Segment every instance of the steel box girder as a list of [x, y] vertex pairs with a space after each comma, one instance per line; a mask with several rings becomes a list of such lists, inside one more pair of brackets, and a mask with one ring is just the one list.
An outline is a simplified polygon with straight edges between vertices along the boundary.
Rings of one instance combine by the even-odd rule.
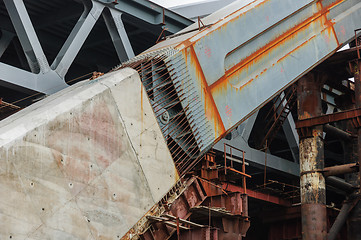
[[[202, 20], [206, 27], [199, 29], [196, 23], [185, 29], [181, 33], [162, 42], [149, 49], [137, 58], [160, 55], [170, 49], [175, 50], [168, 57], [169, 64], [183, 69], [185, 64], [187, 73], [181, 72], [176, 69], [170, 71], [178, 81], [189, 78], [193, 83], [192, 90], [197, 91], [197, 97], [186, 96], [183, 105], [184, 109], [191, 99], [197, 99], [198, 103], [190, 107], [190, 111], [200, 116], [205, 116], [206, 120], [200, 120], [192, 126], [195, 134], [200, 133], [198, 143], [202, 151], [206, 151], [218, 141], [257, 110], [278, 94], [354, 38], [354, 29], [361, 27], [359, 19], [361, 12], [361, 3], [356, 0], [313, 1], [309, 0], [292, 1], [284, 0], [258, 0], [245, 2], [238, 1]], [[190, 91], [185, 87], [179, 87], [179, 94]]]
[[193, 21], [152, 2], [145, 0], [120, 0], [116, 1], [112, 0], [95, 0], [101, 3], [111, 6], [115, 9], [122, 12], [133, 16], [143, 20], [151, 24], [157, 25], [160, 24], [164, 24], [168, 32], [175, 33], [179, 31], [193, 23]]

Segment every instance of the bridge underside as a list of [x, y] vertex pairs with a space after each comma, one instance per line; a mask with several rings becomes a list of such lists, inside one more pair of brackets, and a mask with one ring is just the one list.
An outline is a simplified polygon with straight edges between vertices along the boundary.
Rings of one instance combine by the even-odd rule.
[[[72, 0], [40, 1], [22, 0], [15, 1], [3, 0], [0, 4], [0, 97], [1, 98], [0, 115], [1, 120], [61, 89], [93, 76], [93, 72], [107, 72], [120, 63], [142, 52], [152, 46], [164, 36], [174, 34], [193, 22], [145, 0], [134, 1], [133, 5], [126, 1], [86, 0], [80, 1]], [[222, 166], [233, 163], [232, 169], [243, 173], [242, 165], [243, 159], [246, 163], [246, 173], [252, 178], [247, 178], [248, 212], [252, 223], [246, 239], [289, 239], [301, 237], [301, 231], [299, 143], [299, 135], [295, 126], [298, 120], [296, 83], [289, 86], [252, 115], [213, 147], [214, 166]], [[353, 61], [358, 58], [356, 47], [348, 50], [336, 53], [322, 62], [311, 74], [324, 73], [321, 95], [322, 115], [353, 109], [355, 105], [355, 93]], [[325, 167], [357, 162], [355, 151], [355, 128], [347, 119], [335, 123], [330, 122], [324, 126], [322, 133], [324, 144], [324, 159]], [[327, 191], [326, 205], [329, 222], [329, 230], [344, 200], [355, 189], [355, 174], [342, 174], [326, 179]], [[3, 187], [4, 191], [22, 188], [22, 195], [13, 195], [12, 198], [22, 198], [30, 204], [35, 210], [31, 214], [37, 218], [37, 223], [44, 224], [45, 217], [50, 216], [48, 203], [30, 201], [37, 186], [45, 187], [50, 195], [52, 188], [50, 183], [37, 177], [29, 177], [33, 172], [24, 171], [20, 185]], [[203, 170], [211, 166], [203, 160], [190, 172], [216, 185], [225, 191], [245, 193], [242, 187], [244, 178], [230, 173], [221, 182], [213, 181], [213, 170]], [[44, 139], [33, 139], [39, 130], [29, 133], [29, 141], [25, 139], [26, 144], [20, 144], [17, 148], [24, 148], [27, 154], [30, 150], [35, 156], [25, 164], [39, 168], [45, 167], [58, 174], [66, 174], [74, 167], [68, 166], [66, 170], [59, 162], [50, 166], [42, 166], [36, 157], [41, 156]], [[69, 177], [64, 184], [70, 204], [64, 211], [71, 212], [82, 194], [72, 197], [80, 188], [73, 186], [76, 179]], [[143, 200], [138, 208], [148, 208], [158, 201], [176, 180], [175, 173], [169, 184], [155, 197]], [[20, 176], [17, 163], [1, 173], [1, 177]], [[86, 217], [84, 225], [92, 225], [93, 221], [85, 210], [81, 210], [74, 220], [81, 221], [82, 217]], [[120, 232], [111, 232], [119, 237], [140, 219], [131, 218]], [[103, 179], [98, 187], [116, 189]], [[107, 192], [109, 199], [116, 201], [118, 194], [114, 191]], [[49, 222], [49, 227], [63, 231], [67, 226], [55, 226], [53, 222]], [[204, 194], [210, 196], [224, 193], [212, 189]], [[57, 161], [56, 154], [51, 150], [47, 150], [48, 157]], [[170, 228], [174, 238], [176, 220], [167, 218], [174, 226]], [[69, 138], [67, 148], [74, 148], [77, 144]], [[3, 232], [4, 239], [14, 235], [12, 231]], [[89, 116], [76, 116], [71, 122], [75, 124], [75, 119], [83, 119]], [[83, 122], [83, 126], [74, 126], [82, 129], [86, 128], [87, 122]], [[80, 167], [88, 166], [89, 162], [79, 163]], [[93, 186], [89, 194], [100, 190]], [[93, 178], [87, 168], [87, 179]], [[117, 218], [119, 223], [124, 221], [120, 214]], [[339, 234], [345, 239], [345, 228]], [[109, 170], [114, 175], [121, 169]], [[158, 225], [159, 219], [153, 219], [154, 226]], [[35, 234], [43, 234], [44, 226]], [[224, 168], [216, 173], [223, 176]], [[91, 148], [97, 149], [98, 145], [94, 143]], [[134, 161], [142, 162], [134, 155]], [[86, 234], [95, 234], [92, 229]], [[145, 212], [139, 211], [137, 218]], [[95, 223], [96, 229], [103, 229]], [[0, 225], [0, 230], [8, 228]], [[44, 171], [42, 176], [49, 177]], [[269, 230], [260, 232], [260, 228]], [[22, 157], [16, 155], [15, 160]], [[149, 188], [146, 183], [144, 189]], [[127, 175], [126, 170], [122, 174]]]

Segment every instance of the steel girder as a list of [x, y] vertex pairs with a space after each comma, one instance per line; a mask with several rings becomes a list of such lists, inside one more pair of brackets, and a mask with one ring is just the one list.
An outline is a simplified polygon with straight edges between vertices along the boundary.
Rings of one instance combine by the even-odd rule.
[[[81, 0], [84, 10], [53, 62], [48, 62], [35, 30], [40, 25], [49, 27], [49, 22], [40, 22], [35, 19], [31, 21], [23, 0], [4, 0], [5, 6], [25, 54], [25, 56], [30, 68], [31, 72], [4, 63], [0, 63], [0, 85], [26, 92], [31, 91], [41, 92], [46, 94], [50, 94], [68, 86], [64, 80], [65, 76], [70, 68], [88, 36], [101, 16], [103, 17], [108, 31], [111, 38], [120, 62], [125, 61], [135, 56], [123, 24], [122, 15], [127, 14], [136, 17], [150, 24], [167, 24], [168, 32], [174, 33], [174, 32], [182, 29], [193, 22], [183, 17], [168, 10], [163, 9], [156, 5], [148, 1], [118, 1], [118, 4], [114, 4], [113, 1]], [[14, 36], [8, 29], [2, 29], [2, 34], [0, 40], [0, 56], [4, 53]], [[74, 12], [69, 9], [69, 15], [74, 16]]]

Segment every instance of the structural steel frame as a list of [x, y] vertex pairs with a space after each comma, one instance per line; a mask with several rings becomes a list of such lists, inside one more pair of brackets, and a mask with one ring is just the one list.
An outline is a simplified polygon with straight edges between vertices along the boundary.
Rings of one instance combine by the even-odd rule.
[[[153, 25], [162, 25], [166, 26], [168, 32], [173, 33], [182, 29], [192, 23], [192, 21], [150, 2], [145, 0], [127, 1], [87, 0], [80, 0], [84, 7], [83, 12], [53, 62], [48, 62], [23, 0], [4, 0], [5, 6], [20, 42], [30, 68], [31, 72], [0, 62], [0, 85], [26, 92], [30, 92], [34, 91], [49, 94], [54, 93], [68, 86], [65, 82], [65, 76], [94, 26], [101, 16], [103, 17], [120, 62], [123, 62], [135, 56], [122, 20], [122, 15], [125, 14], [131, 15]], [[15, 35], [3, 29], [0, 41], [0, 58], [9, 45]]]

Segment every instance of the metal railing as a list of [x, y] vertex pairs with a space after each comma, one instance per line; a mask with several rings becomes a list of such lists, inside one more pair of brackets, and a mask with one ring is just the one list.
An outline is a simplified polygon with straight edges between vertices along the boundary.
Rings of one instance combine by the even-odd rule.
[[[246, 170], [245, 165], [246, 167], [245, 156], [245, 151], [238, 148], [232, 146], [226, 143], [224, 143], [224, 172], [226, 176], [227, 174], [227, 170], [229, 170], [231, 171], [239, 174], [242, 175], [242, 185], [245, 195], [246, 193], [246, 177], [251, 178], [251, 176], [247, 174], [246, 175]], [[242, 158], [241, 163], [238, 159], [234, 158], [232, 154], [232, 150], [234, 150], [238, 151], [242, 153]], [[242, 164], [242, 171], [239, 171], [233, 168], [233, 162], [237, 162]], [[229, 156], [227, 156], [227, 147], [229, 147]], [[227, 160], [230, 160], [230, 166], [227, 166]]]

